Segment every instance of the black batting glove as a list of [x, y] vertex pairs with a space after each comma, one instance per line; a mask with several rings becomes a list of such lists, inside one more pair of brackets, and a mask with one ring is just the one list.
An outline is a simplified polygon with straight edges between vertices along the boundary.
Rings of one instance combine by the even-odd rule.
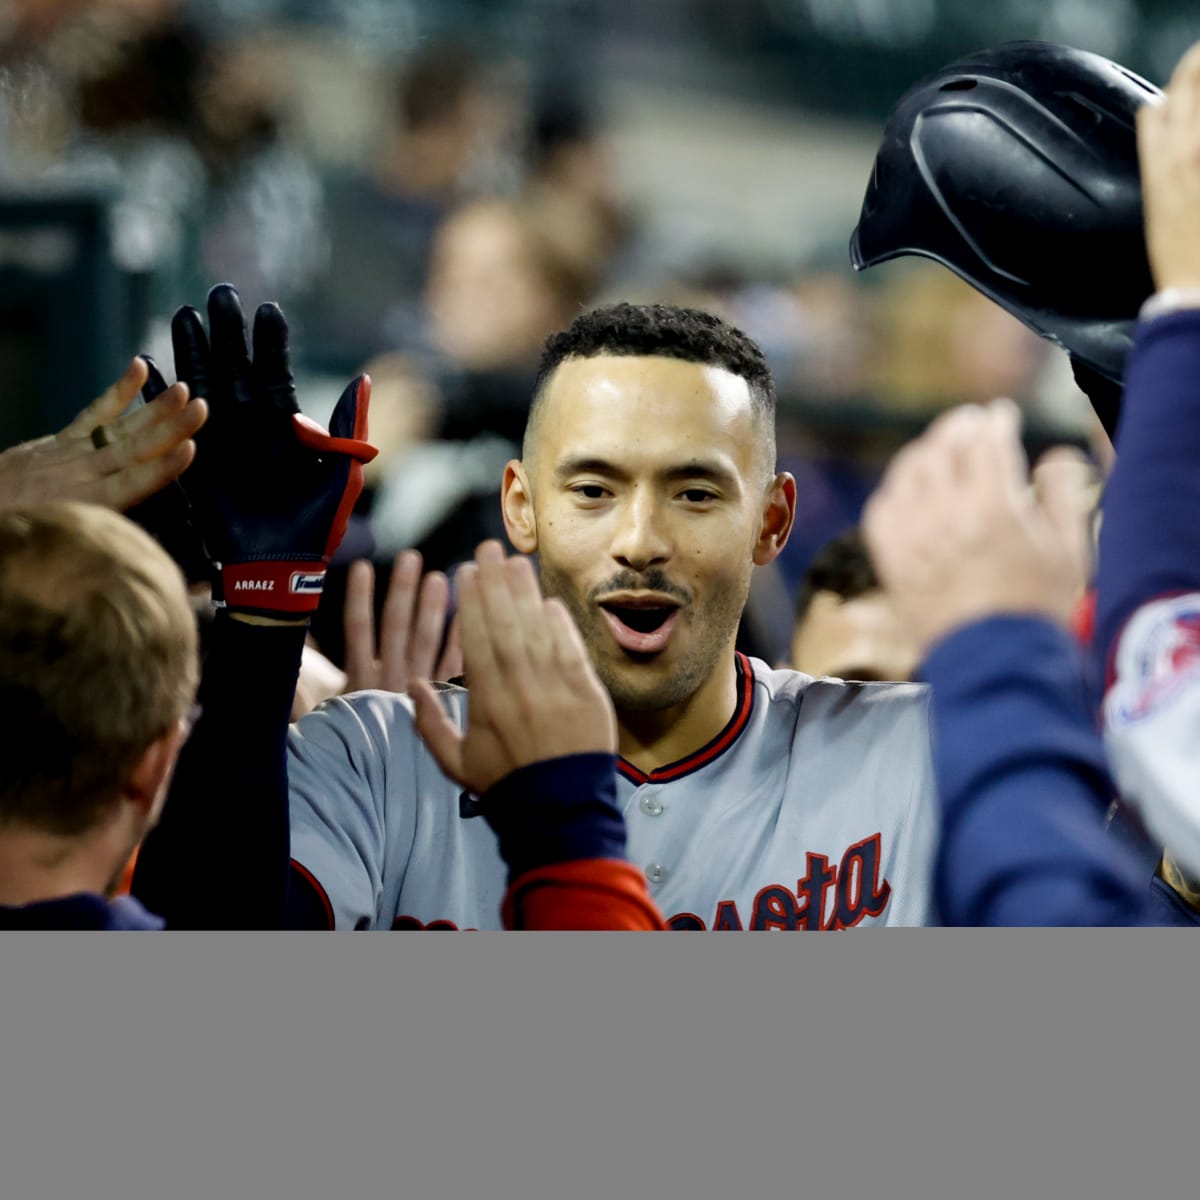
[[208, 335], [199, 313], [189, 306], [177, 310], [171, 323], [176, 375], [209, 402], [209, 418], [196, 439], [197, 455], [181, 481], [213, 572], [214, 601], [228, 610], [279, 618], [307, 617], [318, 607], [328, 560], [338, 545], [363, 485], [362, 466], [378, 453], [366, 441], [370, 380], [363, 374], [350, 383], [339, 398], [327, 431], [300, 413], [289, 364], [287, 322], [277, 304], [262, 304], [255, 313], [251, 359], [241, 301], [232, 285], [215, 286], [208, 295]]

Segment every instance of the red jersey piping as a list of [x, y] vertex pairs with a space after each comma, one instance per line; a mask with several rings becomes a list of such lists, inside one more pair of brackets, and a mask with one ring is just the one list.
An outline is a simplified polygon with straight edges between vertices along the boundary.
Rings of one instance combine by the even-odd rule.
[[742, 652], [736, 652], [735, 661], [737, 676], [735, 710], [728, 723], [709, 743], [693, 753], [677, 761], [647, 773], [622, 758], [618, 758], [618, 770], [623, 777], [636, 784], [669, 782], [700, 769], [716, 759], [732, 745], [747, 725], [753, 708], [754, 690], [753, 670], [747, 657]]

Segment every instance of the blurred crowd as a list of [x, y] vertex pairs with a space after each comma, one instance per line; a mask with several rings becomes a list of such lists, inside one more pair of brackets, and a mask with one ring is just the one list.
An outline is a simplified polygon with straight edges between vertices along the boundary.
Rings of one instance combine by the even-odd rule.
[[1091, 414], [1059, 359], [1023, 326], [943, 270], [910, 264], [863, 283], [849, 270], [843, 239], [773, 273], [697, 245], [684, 263], [667, 261], [647, 231], [645, 204], [622, 177], [603, 91], [592, 74], [562, 64], [530, 63], [489, 45], [469, 23], [376, 52], [321, 24], [237, 19], [222, 6], [173, 0], [115, 0], [61, 4], [14, 0], [1, 33], [0, 182], [8, 190], [103, 188], [112, 195], [112, 247], [119, 266], [138, 282], [139, 341], [113, 350], [167, 354], [166, 312], [202, 293], [212, 280], [229, 280], [247, 297], [279, 301], [295, 330], [301, 393], [317, 420], [327, 415], [337, 377], [366, 369], [376, 385], [371, 434], [381, 453], [369, 469], [359, 535], [382, 562], [406, 547], [420, 548], [431, 567], [450, 568], [486, 536], [502, 536], [493, 500], [497, 471], [519, 441], [538, 354], [547, 336], [589, 305], [615, 298], [690, 304], [724, 316], [763, 345], [779, 386], [781, 461], [798, 478], [800, 519], [784, 556], [759, 588], [764, 612], [747, 644], [777, 659], [788, 641], [784, 620], [810, 559], [824, 543], [854, 523], [889, 454], [949, 403], [1007, 394], [1025, 408], [1030, 441], [1093, 441]]

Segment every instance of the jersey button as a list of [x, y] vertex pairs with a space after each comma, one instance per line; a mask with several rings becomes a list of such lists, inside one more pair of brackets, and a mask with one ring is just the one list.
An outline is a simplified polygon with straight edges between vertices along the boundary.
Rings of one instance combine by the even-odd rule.
[[644, 795], [639, 802], [639, 807], [646, 815], [653, 816], [661, 815], [663, 811], [663, 806], [661, 802], [652, 795]]
[[658, 885], [665, 881], [669, 873], [666, 867], [661, 864], [656, 863], [652, 863], [645, 868], [645, 873], [648, 880], [651, 884]]

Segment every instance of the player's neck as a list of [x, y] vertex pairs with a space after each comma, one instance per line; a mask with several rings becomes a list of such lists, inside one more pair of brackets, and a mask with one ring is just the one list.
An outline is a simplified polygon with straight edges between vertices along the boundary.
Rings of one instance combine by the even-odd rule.
[[0, 904], [13, 907], [85, 893], [104, 896], [111, 886], [122, 862], [128, 857], [128, 839], [123, 829], [107, 826], [101, 830], [76, 838], [66, 838], [35, 829], [9, 828], [0, 838]]
[[621, 757], [646, 773], [689, 756], [702, 748], [716, 737], [732, 718], [737, 703], [737, 670], [732, 646], [728, 654], [699, 689], [685, 701], [668, 709], [650, 712], [618, 712], [618, 750]]

